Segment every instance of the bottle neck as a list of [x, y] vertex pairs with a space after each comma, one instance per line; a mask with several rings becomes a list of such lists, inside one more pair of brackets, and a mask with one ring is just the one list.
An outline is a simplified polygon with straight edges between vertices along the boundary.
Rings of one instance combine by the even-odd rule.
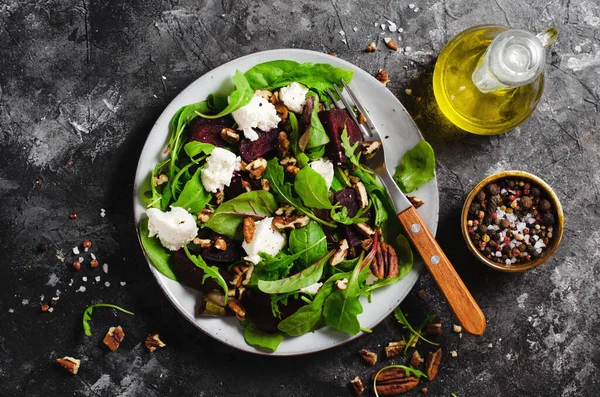
[[545, 60], [544, 46], [538, 37], [529, 32], [515, 29], [510, 29], [498, 35], [489, 46], [472, 75], [473, 82], [483, 93], [504, 89], [519, 87], [530, 83], [536, 79], [543, 71]]

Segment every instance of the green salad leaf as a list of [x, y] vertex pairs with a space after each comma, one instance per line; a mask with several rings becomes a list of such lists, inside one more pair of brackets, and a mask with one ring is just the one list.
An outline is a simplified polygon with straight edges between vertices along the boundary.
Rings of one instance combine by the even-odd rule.
[[[152, 195], [151, 196], [151, 201], [147, 207], [161, 208], [162, 193], [159, 192], [155, 183], [155, 179], [162, 171], [165, 166], [170, 163], [171, 159], [170, 158], [158, 163], [153, 170], [151, 176], [150, 180], [151, 190]], [[164, 191], [165, 186], [162, 190]]]
[[350, 161], [353, 165], [357, 167], [361, 167], [360, 161], [360, 153], [356, 156], [355, 152], [359, 144], [358, 140], [354, 145], [351, 144], [349, 138], [346, 125], [344, 126], [341, 137], [341, 145], [344, 150], [344, 154]]
[[330, 139], [325, 129], [318, 116], [319, 106], [319, 97], [315, 92], [309, 91], [306, 95], [307, 100], [312, 97], [314, 97], [314, 106], [311, 114], [310, 121], [310, 127], [308, 132], [309, 136], [306, 146], [306, 150], [318, 148], [318, 150], [324, 150], [324, 145], [328, 143]]
[[297, 273], [291, 276], [281, 279], [272, 281], [258, 280], [258, 287], [262, 292], [270, 294], [276, 294], [292, 292], [311, 285], [319, 281], [323, 273], [323, 270], [328, 260], [333, 254], [335, 251], [332, 250], [321, 258], [316, 262]]
[[194, 161], [195, 157], [201, 154], [210, 155], [215, 146], [211, 144], [197, 141], [190, 141], [184, 145], [184, 150], [189, 157], [196, 163], [199, 161]]
[[198, 169], [186, 184], [176, 200], [172, 205], [174, 207], [181, 207], [192, 213], [196, 213], [200, 211], [209, 203], [212, 198], [212, 195], [206, 191], [201, 181], [200, 175], [202, 169], [198, 168]]
[[418, 143], [410, 150], [404, 154], [394, 173], [393, 178], [403, 192], [407, 193], [411, 192], [417, 188], [435, 177], [435, 156], [432, 148], [427, 141], [423, 140]]
[[308, 207], [320, 209], [329, 209], [333, 208], [328, 196], [328, 190], [326, 182], [322, 175], [321, 175], [311, 167], [303, 167], [296, 175], [294, 181], [294, 186], [295, 190], [301, 198], [305, 205]]
[[86, 308], [83, 315], [83, 319], [82, 323], [84, 332], [86, 336], [92, 336], [91, 329], [89, 323], [91, 320], [91, 316], [94, 309], [98, 307], [105, 307], [112, 308], [133, 316], [135, 314], [132, 312], [124, 309], [116, 305], [112, 304], [98, 303], [99, 304], [94, 304]]
[[[314, 221], [310, 221], [306, 226], [298, 229], [294, 229], [290, 232], [288, 241], [290, 250], [293, 254], [298, 254], [296, 261], [300, 268], [304, 268], [312, 264], [327, 253], [327, 244], [324, 231], [320, 225]], [[314, 247], [308, 251], [308, 247]]]
[[213, 115], [207, 114], [200, 111], [196, 111], [196, 114], [207, 119], [217, 119], [232, 113], [234, 111], [248, 104], [254, 95], [255, 89], [252, 88], [244, 75], [239, 70], [234, 74], [233, 79], [236, 89], [229, 94], [229, 101], [227, 106], [218, 113]]
[[246, 325], [244, 332], [244, 338], [247, 344], [257, 347], [266, 349], [273, 352], [277, 349], [284, 337], [281, 333], [267, 333], [260, 330], [252, 323]]
[[171, 253], [164, 247], [163, 247], [158, 238], [153, 237], [149, 237], [148, 222], [148, 218], [145, 218], [140, 221], [140, 238], [146, 254], [156, 269], [166, 277], [178, 281], [169, 263], [170, 261]]
[[240, 195], [219, 205], [208, 221], [205, 226], [216, 232], [238, 240], [242, 239], [242, 233], [241, 226], [245, 217], [249, 217], [263, 218], [272, 214], [278, 208], [274, 197], [270, 192], [262, 190], [255, 190]]
[[278, 60], [258, 64], [244, 74], [253, 90], [259, 89], [272, 90], [289, 85], [293, 82], [298, 82], [319, 93], [321, 100], [330, 104], [331, 101], [326, 92], [328, 88], [334, 92], [333, 84], [337, 84], [340, 88], [342, 79], [348, 83], [352, 80], [354, 72], [350, 70], [341, 69], [328, 64], [300, 63], [288, 60]]
[[225, 303], [227, 302], [228, 292], [228, 286], [226, 282], [219, 272], [219, 268], [215, 266], [210, 266], [206, 264], [206, 263], [200, 255], [192, 255], [188, 250], [187, 246], [184, 246], [184, 250], [189, 260], [193, 263], [205, 273], [202, 280], [203, 284], [208, 277], [213, 278], [217, 283], [223, 290]]
[[292, 152], [296, 158], [298, 162], [299, 167], [302, 168], [308, 166], [309, 159], [307, 155], [300, 149], [299, 142], [299, 130], [298, 121], [296, 115], [292, 112], [288, 112], [288, 120], [290, 124], [291, 131], [290, 136], [290, 147]]

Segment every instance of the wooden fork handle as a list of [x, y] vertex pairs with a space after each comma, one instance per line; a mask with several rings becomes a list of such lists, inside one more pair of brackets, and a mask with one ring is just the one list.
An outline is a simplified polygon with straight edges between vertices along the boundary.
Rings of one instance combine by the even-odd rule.
[[465, 331], [472, 334], [482, 336], [486, 327], [486, 320], [484, 315], [477, 303], [438, 244], [415, 208], [411, 207], [397, 215], [403, 225], [409, 238], [413, 243], [446, 299], [453, 312]]

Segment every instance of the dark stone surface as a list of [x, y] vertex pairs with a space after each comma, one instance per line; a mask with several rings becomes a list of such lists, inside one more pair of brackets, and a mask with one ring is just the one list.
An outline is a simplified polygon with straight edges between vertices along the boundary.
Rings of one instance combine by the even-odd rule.
[[[3, 0], [0, 4], [0, 179], [0, 251], [0, 396], [59, 396], [222, 396], [351, 396], [348, 382], [357, 374], [366, 379], [371, 372], [356, 354], [363, 346], [380, 352], [387, 342], [400, 338], [400, 329], [390, 317], [369, 335], [334, 350], [297, 358], [270, 358], [238, 352], [206, 336], [187, 323], [168, 302], [151, 275], [138, 247], [132, 216], [132, 183], [137, 160], [146, 136], [161, 111], [178, 92], [203, 73], [227, 61], [260, 50], [291, 47], [334, 53], [374, 74], [383, 67], [391, 74], [389, 89], [402, 100], [436, 150], [441, 199], [439, 240], [487, 315], [488, 327], [483, 338], [451, 333], [452, 317], [428, 274], [424, 274], [402, 306], [414, 319], [435, 312], [443, 319], [444, 335], [439, 340], [445, 352], [439, 376], [426, 386], [431, 396], [600, 396], [599, 287], [600, 234], [597, 229], [599, 202], [600, 5], [592, 0], [574, 2], [553, 0], [415, 1], [412, 9], [407, 1], [296, 2], [206, 1], [29, 1]], [[435, 58], [447, 40], [463, 29], [480, 23], [499, 23], [536, 31], [553, 24], [561, 33], [548, 58], [545, 95], [537, 110], [522, 126], [502, 136], [482, 137], [462, 134], [440, 120], [431, 101], [431, 73]], [[553, 258], [541, 267], [521, 275], [503, 274], [483, 268], [469, 254], [459, 234], [459, 213], [466, 192], [484, 176], [503, 168], [533, 171], [552, 185], [562, 200], [566, 215], [565, 239]], [[99, 301], [114, 302], [135, 311], [135, 317], [98, 310], [92, 319], [93, 338], [83, 336], [80, 317], [85, 306]], [[88, 267], [90, 253], [83, 253], [84, 269], [77, 273], [71, 270], [72, 249], [86, 239], [94, 241], [90, 251], [110, 267], [108, 274]], [[404, 29], [398, 53], [384, 47], [380, 26], [388, 18]], [[119, 351], [110, 354], [100, 345], [104, 330], [118, 323], [127, 331]], [[69, 376], [53, 362], [63, 354], [82, 358], [82, 367], [78, 376]], [[151, 332], [158, 332], [169, 347], [151, 355], [140, 342]], [[41, 313], [39, 304], [61, 294], [53, 313]], [[380, 49], [373, 54], [363, 51], [372, 40]], [[428, 293], [423, 301], [415, 296], [421, 288]], [[49, 246], [43, 253], [35, 249], [43, 241]]]

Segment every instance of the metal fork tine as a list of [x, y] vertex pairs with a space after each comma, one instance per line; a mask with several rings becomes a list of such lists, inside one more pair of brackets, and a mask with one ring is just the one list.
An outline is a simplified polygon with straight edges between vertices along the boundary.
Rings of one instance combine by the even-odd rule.
[[[351, 106], [344, 96], [342, 94], [338, 87], [334, 83], [334, 88], [339, 96], [345, 107], [347, 111], [347, 112], [355, 122], [361, 131], [363, 135], [366, 139], [368, 137], [372, 137], [371, 131], [360, 124]], [[343, 80], [341, 81], [345, 84]], [[352, 98], [355, 103], [354, 98]]]
[[[368, 126], [369, 136], [373, 137], [373, 133], [379, 135], [379, 134], [366, 109], [362, 105], [347, 83], [343, 79], [342, 82], [346, 91], [353, 101], [361, 114], [365, 117], [366, 122]], [[375, 137], [379, 139], [379, 136]]]
[[333, 94], [330, 90], [331, 89], [327, 88], [326, 91], [329, 96], [331, 99], [333, 104], [336, 108], [341, 109], [341, 108], [338, 103], [337, 100]]

